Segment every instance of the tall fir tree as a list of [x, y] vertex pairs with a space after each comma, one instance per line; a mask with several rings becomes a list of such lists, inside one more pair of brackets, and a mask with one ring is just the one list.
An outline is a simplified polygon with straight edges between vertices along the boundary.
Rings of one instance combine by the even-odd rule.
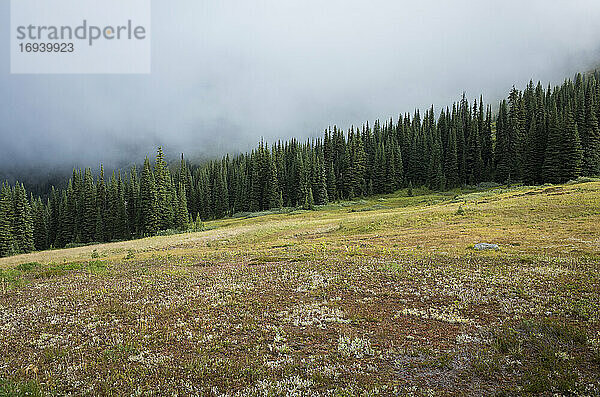
[[592, 88], [589, 88], [586, 99], [585, 120], [585, 124], [582, 129], [581, 139], [582, 143], [583, 156], [582, 173], [585, 175], [600, 175], [600, 130], [598, 124], [597, 112], [598, 107], [595, 95], [593, 95]]
[[96, 202], [94, 180], [90, 169], [89, 168], [85, 170], [83, 185], [83, 207], [81, 213], [83, 218], [81, 223], [82, 227], [81, 233], [83, 242], [90, 242], [94, 240], [96, 217]]
[[33, 227], [33, 221], [31, 211], [31, 207], [23, 184], [17, 183], [13, 190], [13, 219], [12, 234], [17, 248], [17, 252], [22, 253], [28, 253], [34, 250]]
[[13, 222], [13, 206], [10, 189], [7, 185], [3, 184], [0, 191], [0, 257], [8, 256], [14, 254], [16, 250], [15, 241], [14, 241], [12, 228]]
[[32, 206], [33, 232], [33, 239], [35, 250], [39, 251], [44, 250], [48, 248], [48, 244], [47, 209], [42, 202], [41, 198], [34, 199], [32, 195], [31, 200]]
[[156, 188], [157, 208], [158, 228], [161, 230], [172, 229], [174, 216], [171, 201], [171, 182], [170, 173], [166, 163], [162, 147], [158, 147], [157, 152], [155, 166], [154, 176]]
[[144, 163], [140, 186], [140, 233], [143, 235], [154, 235], [159, 229], [159, 220], [158, 213], [159, 209], [157, 201], [157, 191], [153, 173], [148, 158], [146, 158]]

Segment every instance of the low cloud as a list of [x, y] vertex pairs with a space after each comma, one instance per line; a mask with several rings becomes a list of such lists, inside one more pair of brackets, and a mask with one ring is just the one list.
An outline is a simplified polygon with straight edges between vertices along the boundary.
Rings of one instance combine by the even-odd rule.
[[[575, 72], [592, 68], [599, 59], [600, 5], [597, 1], [486, 1], [420, 2], [331, 0], [255, 1], [153, 1], [152, 33], [152, 75], [9, 75], [8, 59], [0, 67], [0, 169], [96, 166], [100, 161], [117, 166], [139, 161], [158, 145], [164, 145], [171, 154], [184, 151], [191, 156], [210, 156], [249, 149], [262, 137], [270, 141], [280, 138], [316, 136], [331, 123], [345, 128], [376, 118], [386, 118], [421, 107], [449, 105], [465, 91], [470, 98], [483, 94], [487, 102], [496, 102], [515, 84], [522, 87], [529, 79], [558, 83]], [[2, 2], [0, 9], [0, 35], [9, 35], [9, 2]], [[8, 55], [7, 40], [2, 40], [0, 50]]]

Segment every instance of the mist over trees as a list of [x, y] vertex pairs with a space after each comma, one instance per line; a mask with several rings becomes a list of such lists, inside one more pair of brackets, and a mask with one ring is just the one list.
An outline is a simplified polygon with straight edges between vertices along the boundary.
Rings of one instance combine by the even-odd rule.
[[322, 138], [301, 142], [294, 139], [270, 145], [262, 141], [252, 152], [211, 161], [199, 166], [192, 166], [182, 158], [178, 168], [172, 173], [160, 147], [153, 164], [147, 157], [141, 170], [134, 167], [126, 173], [119, 171], [105, 176], [103, 166], [95, 178], [90, 169], [75, 170], [65, 189], [52, 188], [46, 201], [28, 194], [22, 184], [3, 184], [0, 193], [0, 256], [4, 256], [77, 244], [122, 240], [152, 235], [169, 229], [186, 230], [191, 222], [221, 218], [242, 212], [254, 212], [283, 207], [301, 207], [307, 209], [333, 201], [386, 193], [409, 186], [426, 186], [436, 190], [447, 189], [489, 181], [504, 183], [520, 182], [528, 184], [562, 183], [580, 175], [600, 175], [600, 95], [599, 72], [585, 75], [581, 74], [553, 88], [531, 83], [522, 91], [513, 88], [506, 99], [500, 102], [496, 116], [481, 98], [470, 103], [465, 97], [436, 114], [433, 108], [403, 115], [398, 118], [352, 128], [345, 132], [335, 126], [326, 130]]

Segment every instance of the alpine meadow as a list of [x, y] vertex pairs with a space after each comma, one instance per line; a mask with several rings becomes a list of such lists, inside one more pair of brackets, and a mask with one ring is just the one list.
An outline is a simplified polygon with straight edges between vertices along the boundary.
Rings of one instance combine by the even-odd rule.
[[[144, 39], [110, 41], [114, 28], [107, 25], [103, 39], [83, 50], [77, 41], [71, 54], [41, 50], [34, 38], [24, 37], [28, 54], [17, 54], [37, 67], [64, 59], [64, 71], [30, 74], [0, 67], [0, 238], [0, 396], [132, 396], [295, 397], [340, 396], [600, 396], [600, 83], [599, 6], [587, 0], [564, 4], [506, 2], [481, 6], [466, 2], [394, 2], [378, 0], [369, 5], [349, 2], [200, 2], [149, 0], [107, 3], [80, 16], [76, 8], [91, 0], [48, 0], [44, 24], [62, 25], [69, 18], [104, 27], [103, 15], [144, 28]], [[106, 50], [112, 57], [105, 67], [121, 63], [127, 73], [81, 69], [87, 55]], [[0, 9], [13, 41], [13, 25], [27, 29], [16, 0]], [[147, 48], [151, 74], [128, 69], [123, 54], [142, 59]], [[384, 113], [398, 105], [399, 116]], [[31, 10], [31, 21], [43, 20]]]

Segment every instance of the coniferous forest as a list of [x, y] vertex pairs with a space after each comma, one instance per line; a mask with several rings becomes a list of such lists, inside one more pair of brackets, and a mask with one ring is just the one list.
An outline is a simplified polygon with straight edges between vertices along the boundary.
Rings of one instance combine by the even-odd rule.
[[600, 116], [600, 72], [581, 74], [553, 88], [531, 83], [522, 91], [513, 88], [494, 110], [480, 99], [470, 103], [464, 95], [460, 101], [438, 112], [432, 108], [388, 120], [351, 128], [345, 132], [336, 127], [326, 129], [323, 137], [303, 142], [293, 139], [270, 146], [262, 141], [252, 152], [193, 166], [182, 159], [179, 167], [169, 167], [160, 147], [153, 163], [146, 157], [142, 168], [105, 175], [102, 166], [95, 175], [91, 169], [74, 170], [64, 189], [53, 188], [44, 199], [29, 195], [22, 184], [2, 184], [0, 199], [0, 256], [4, 256], [72, 245], [137, 238], [172, 229], [186, 230], [190, 222], [222, 218], [241, 212], [253, 212], [283, 207], [302, 207], [306, 209], [332, 201], [392, 192], [402, 187], [423, 186], [440, 190], [485, 182], [538, 184], [564, 182], [577, 177], [600, 174], [600, 133], [598, 123]]

